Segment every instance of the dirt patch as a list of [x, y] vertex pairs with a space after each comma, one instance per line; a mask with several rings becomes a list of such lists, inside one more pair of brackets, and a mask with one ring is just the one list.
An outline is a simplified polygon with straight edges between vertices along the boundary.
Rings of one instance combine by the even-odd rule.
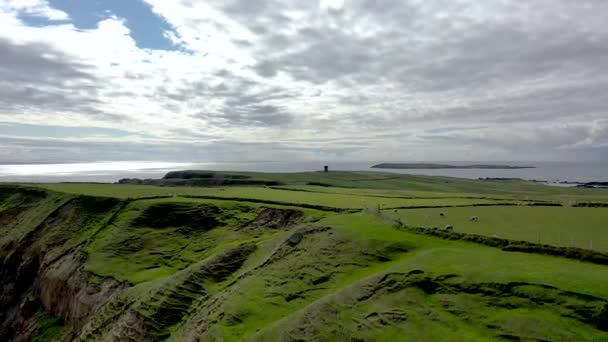
[[159, 229], [174, 227], [179, 227], [178, 232], [188, 234], [203, 231], [207, 231], [219, 225], [219, 216], [223, 212], [220, 208], [211, 204], [206, 204], [198, 205], [194, 204], [172, 203], [160, 203], [152, 205], [145, 209], [141, 215], [136, 218], [133, 222], [133, 227], [147, 227]]
[[373, 297], [384, 294], [397, 292], [409, 287], [417, 287], [421, 289], [426, 293], [435, 293], [440, 284], [440, 283], [433, 281], [418, 270], [408, 273], [394, 272], [385, 274], [378, 279], [369, 283], [363, 285], [360, 290], [360, 293], [356, 299], [359, 302], [369, 300]]
[[264, 207], [259, 210], [256, 217], [251, 221], [242, 226], [241, 229], [246, 230], [250, 230], [264, 228], [275, 230], [280, 229], [286, 229], [302, 222], [304, 215], [303, 211], [292, 209], [281, 209]]
[[232, 249], [211, 259], [205, 266], [206, 270], [211, 278], [215, 281], [223, 281], [230, 275], [239, 269], [246, 260], [257, 248], [256, 243], [247, 243]]
[[152, 342], [153, 340], [147, 330], [144, 319], [133, 310], [129, 309], [117, 321], [112, 324], [112, 328], [107, 335], [106, 341], [145, 342]]
[[374, 325], [380, 326], [395, 325], [405, 321], [408, 319], [407, 313], [397, 309], [392, 309], [394, 310], [390, 310], [382, 312], [373, 312], [367, 315], [365, 318], [368, 322]]
[[10, 340], [20, 328], [29, 325], [28, 321], [38, 312], [48, 312], [62, 321], [73, 331], [77, 331], [82, 328], [90, 316], [100, 307], [109, 301], [115, 295], [125, 287], [112, 279], [107, 279], [98, 286], [88, 284], [89, 275], [82, 270], [83, 257], [76, 252], [67, 254], [48, 266], [41, 265], [42, 256], [35, 251], [29, 251], [24, 255], [11, 260], [11, 267], [4, 270], [12, 271], [3, 277], [2, 307], [7, 309], [0, 314], [0, 340]]
[[0, 213], [0, 229], [2, 229], [12, 224], [17, 221], [21, 213], [27, 210], [27, 208], [13, 208], [15, 209], [8, 210], [1, 212]]
[[76, 253], [71, 253], [61, 258], [42, 273], [39, 282], [39, 297], [42, 304], [47, 311], [71, 325], [75, 331], [80, 330], [90, 315], [98, 308], [107, 302], [125, 287], [113, 279], [107, 278], [98, 286], [92, 286], [87, 283], [88, 275], [82, 271], [83, 258]]

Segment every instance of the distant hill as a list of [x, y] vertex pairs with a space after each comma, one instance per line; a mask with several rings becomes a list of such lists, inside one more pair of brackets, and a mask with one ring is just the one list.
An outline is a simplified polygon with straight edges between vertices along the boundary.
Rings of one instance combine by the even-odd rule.
[[232, 174], [221, 172], [215, 172], [192, 170], [185, 170], [183, 171], [173, 171], [168, 173], [161, 179], [148, 179], [126, 178], [118, 181], [119, 184], [133, 184], [148, 185], [171, 186], [234, 186], [257, 185], [273, 186], [282, 185], [280, 182], [271, 180], [264, 180], [252, 179], [250, 175], [236, 174]]
[[371, 166], [372, 168], [391, 169], [517, 169], [536, 168], [533, 166], [518, 166], [502, 165], [484, 164], [462, 165], [439, 164], [429, 163], [382, 163]]

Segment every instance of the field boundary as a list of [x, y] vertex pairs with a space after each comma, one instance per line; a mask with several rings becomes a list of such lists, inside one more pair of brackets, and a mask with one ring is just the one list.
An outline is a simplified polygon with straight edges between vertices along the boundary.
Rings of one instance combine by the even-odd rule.
[[363, 209], [359, 208], [342, 208], [326, 206], [301, 203], [284, 202], [280, 201], [267, 200], [235, 197], [210, 196], [206, 195], [180, 195], [175, 197], [199, 199], [208, 199], [221, 200], [232, 201], [247, 202], [269, 204], [298, 207], [309, 209], [313, 209], [321, 211], [338, 212], [350, 213], [359, 212]]
[[[395, 199], [409, 199], [413, 200], [420, 199], [477, 199], [501, 201], [516, 201], [520, 202], [543, 203], [557, 203], [549, 200], [527, 199], [517, 199], [501, 198], [481, 196], [443, 196], [439, 197], [417, 196], [389, 196], [375, 195], [351, 193], [329, 192], [309, 190], [307, 189], [297, 189], [293, 188], [277, 187], [271, 186], [270, 189], [278, 190], [324, 194], [346, 195], [370, 197], [378, 198]], [[347, 188], [335, 186], [330, 186], [334, 188], [355, 189], [363, 189], [361, 188]], [[608, 203], [605, 204], [608, 206]]]
[[399, 207], [381, 208], [381, 210], [420, 209], [445, 208], [470, 207], [480, 207], [503, 206], [535, 206], [558, 207], [563, 207], [563, 204], [559, 203], [517, 203], [507, 202], [505, 203], [486, 203], [468, 204], [446, 205], [440, 205], [432, 206], [428, 205], [424, 206], [409, 206]]
[[545, 244], [534, 243], [521, 240], [514, 240], [467, 233], [462, 233], [446, 230], [422, 227], [408, 227], [398, 223], [394, 225], [397, 229], [422, 235], [432, 236], [446, 240], [456, 240], [470, 242], [491, 247], [499, 248], [504, 251], [511, 252], [520, 252], [534, 254], [539, 254], [563, 257], [580, 261], [603, 265], [608, 265], [608, 254], [602, 252], [575, 247], [561, 247]]
[[603, 208], [608, 207], [608, 203], [596, 202], [580, 202], [572, 205], [572, 207], [584, 207], [599, 208]]

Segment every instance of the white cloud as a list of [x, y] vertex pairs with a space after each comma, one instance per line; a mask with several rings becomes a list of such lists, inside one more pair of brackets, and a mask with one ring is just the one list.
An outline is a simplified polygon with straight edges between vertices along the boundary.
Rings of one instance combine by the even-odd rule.
[[319, 5], [321, 9], [326, 10], [330, 9], [333, 10], [339, 10], [343, 8], [345, 4], [345, 0], [319, 0]]
[[[510, 159], [559, 158], [563, 149], [605, 147], [604, 121], [607, 109], [608, 31], [602, 20], [608, 4], [600, 1], [575, 2], [541, 0], [525, 3], [498, 1], [408, 1], [322, 0], [318, 2], [266, 1], [179, 1], [145, 0], [175, 31], [164, 33], [183, 49], [171, 51], [140, 49], [131, 36], [128, 23], [136, 18], [109, 17], [100, 21], [95, 29], [81, 30], [66, 22], [43, 27], [28, 26], [18, 18], [20, 13], [42, 16], [52, 20], [68, 20], [67, 13], [51, 8], [45, 0], [0, 1], [0, 47], [6, 51], [0, 63], [0, 122], [115, 128], [132, 132], [134, 139], [126, 141], [134, 145], [199, 146], [236, 152], [246, 144], [264, 149], [254, 154], [262, 159], [265, 151], [270, 155], [297, 158], [310, 158], [330, 151], [348, 159], [392, 158], [445, 159], [460, 155], [467, 159], [501, 158]], [[90, 136], [85, 142], [111, 145], [113, 138]], [[470, 128], [455, 132], [431, 133], [427, 131], [444, 127]], [[11, 144], [26, 144], [15, 136]]]

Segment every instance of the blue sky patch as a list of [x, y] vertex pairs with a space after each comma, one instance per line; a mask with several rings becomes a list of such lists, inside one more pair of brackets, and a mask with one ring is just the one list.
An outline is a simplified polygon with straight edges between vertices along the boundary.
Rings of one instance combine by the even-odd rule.
[[38, 27], [42, 27], [52, 25], [68, 23], [70, 20], [50, 20], [45, 17], [28, 13], [22, 12], [17, 15], [19, 20], [23, 21], [25, 23], [29, 26]]
[[[160, 50], [175, 50], [179, 49], [164, 33], [168, 31], [175, 33], [173, 28], [162, 18], [153, 13], [151, 7], [141, 0], [49, 0], [51, 7], [63, 11], [69, 15], [74, 26], [79, 29], [95, 29], [98, 22], [112, 16], [116, 16], [126, 21], [126, 26], [130, 29], [132, 37], [139, 48], [144, 48]], [[44, 26], [57, 23], [44, 18], [25, 14], [21, 14], [19, 18], [29, 26]]]

